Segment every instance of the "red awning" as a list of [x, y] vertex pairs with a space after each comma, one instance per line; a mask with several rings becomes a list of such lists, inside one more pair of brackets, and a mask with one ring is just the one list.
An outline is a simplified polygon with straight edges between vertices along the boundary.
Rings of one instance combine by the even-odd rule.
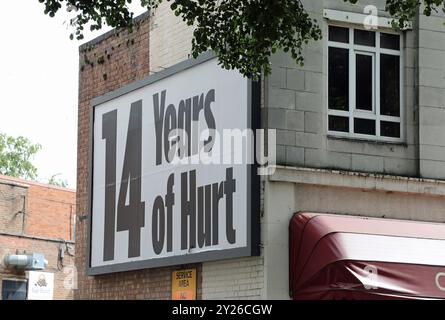
[[290, 288], [294, 299], [445, 299], [445, 224], [436, 224], [419, 222], [312, 213], [295, 214], [290, 223], [290, 257]]

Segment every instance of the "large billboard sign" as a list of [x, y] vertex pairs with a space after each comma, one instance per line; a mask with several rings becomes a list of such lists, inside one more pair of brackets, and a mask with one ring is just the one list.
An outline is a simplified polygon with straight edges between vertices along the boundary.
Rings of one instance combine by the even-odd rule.
[[257, 85], [236, 72], [221, 69], [212, 53], [208, 53], [196, 59], [185, 61], [159, 73], [93, 100], [91, 116], [90, 217], [88, 271], [89, 275], [255, 255], [259, 252], [258, 178], [249, 159], [249, 151], [239, 159], [239, 146], [253, 143], [252, 138], [247, 132], [257, 126], [259, 107], [252, 105], [259, 102]]

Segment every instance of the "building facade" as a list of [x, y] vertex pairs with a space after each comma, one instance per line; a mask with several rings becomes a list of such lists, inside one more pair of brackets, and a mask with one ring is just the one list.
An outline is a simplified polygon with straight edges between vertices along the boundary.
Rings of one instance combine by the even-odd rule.
[[[304, 50], [305, 66], [299, 66], [283, 51], [272, 56], [272, 74], [261, 82], [261, 128], [276, 130], [277, 165], [272, 175], [262, 177], [260, 191], [261, 252], [259, 256], [91, 276], [86, 276], [87, 238], [87, 219], [83, 219], [78, 228], [76, 265], [79, 273], [79, 288], [75, 294], [76, 298], [120, 299], [125, 298], [148, 299], [171, 299], [171, 271], [192, 267], [197, 269], [197, 299], [289, 299], [289, 255], [289, 224], [295, 213], [308, 212], [441, 223], [445, 221], [445, 33], [443, 13], [433, 13], [429, 18], [419, 13], [407, 30], [397, 31], [388, 23], [390, 17], [385, 10], [385, 0], [362, 1], [354, 5], [337, 0], [321, 1], [302, 1], [307, 11], [318, 21], [323, 32], [323, 40], [310, 42]], [[190, 57], [192, 30], [173, 14], [165, 3], [155, 11], [137, 18], [138, 27], [136, 32], [112, 31], [80, 47], [79, 125], [77, 214], [81, 217], [89, 217], [88, 200], [90, 105], [92, 99], [163, 70]], [[378, 16], [370, 26], [363, 25], [371, 15]]]
[[54, 278], [51, 294], [47, 299], [53, 298], [59, 300], [72, 299], [75, 285], [74, 249], [75, 227], [75, 191], [72, 190], [5, 176], [0, 176], [0, 290], [2, 294], [2, 299], [29, 299], [30, 275], [31, 269], [13, 265], [7, 265], [6, 258], [11, 255], [25, 256], [35, 254], [41, 254], [43, 259], [47, 261], [46, 267], [37, 269], [47, 274], [52, 274]]

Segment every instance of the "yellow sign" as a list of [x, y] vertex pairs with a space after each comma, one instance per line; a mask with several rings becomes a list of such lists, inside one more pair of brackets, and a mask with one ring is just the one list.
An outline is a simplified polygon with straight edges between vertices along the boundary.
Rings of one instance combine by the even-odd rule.
[[196, 300], [196, 269], [188, 269], [184, 270], [177, 270], [172, 273], [172, 300]]

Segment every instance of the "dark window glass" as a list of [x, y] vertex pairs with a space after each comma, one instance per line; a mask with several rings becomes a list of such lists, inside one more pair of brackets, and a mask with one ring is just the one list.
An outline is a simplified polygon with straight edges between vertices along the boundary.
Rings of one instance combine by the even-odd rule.
[[354, 43], [357, 45], [362, 45], [375, 47], [375, 32], [354, 29]]
[[363, 55], [357, 54], [356, 57], [356, 109], [367, 110], [372, 111], [373, 89], [373, 65], [372, 63], [373, 57], [368, 55]]
[[2, 283], [2, 300], [26, 300], [27, 292], [27, 282], [23, 281], [7, 280], [3, 280]]
[[381, 136], [389, 137], [400, 138], [400, 123], [384, 121], [381, 121], [381, 129], [380, 127], [381, 132]]
[[359, 134], [374, 135], [375, 135], [375, 120], [374, 120], [355, 118], [354, 121], [354, 132]]
[[381, 48], [391, 49], [396, 50], [400, 50], [400, 36], [398, 35], [383, 33], [381, 33], [381, 45], [380, 43]]
[[400, 116], [400, 60], [399, 56], [395, 56], [391, 55], [381, 54], [380, 63], [380, 112], [382, 115], [395, 116]]
[[329, 109], [338, 110], [349, 110], [349, 51], [345, 49], [329, 47], [329, 76], [328, 83]]
[[334, 116], [329, 116], [328, 126], [330, 131], [349, 132], [349, 119], [348, 117]]
[[332, 41], [345, 43], [349, 43], [349, 29], [347, 28], [337, 27], [333, 26], [329, 26], [329, 41]]

